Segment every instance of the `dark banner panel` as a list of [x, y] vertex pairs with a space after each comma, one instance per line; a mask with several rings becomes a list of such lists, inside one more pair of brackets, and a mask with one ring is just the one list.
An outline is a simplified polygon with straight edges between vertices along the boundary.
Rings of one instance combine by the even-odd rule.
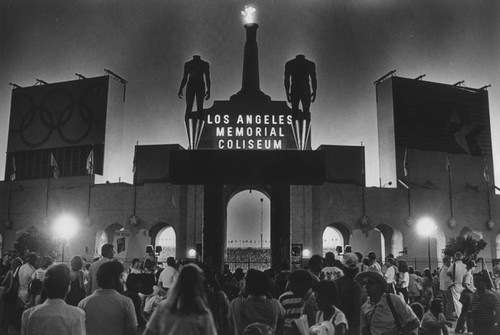
[[12, 89], [12, 96], [8, 144], [7, 152], [18, 152], [30, 150], [40, 150], [53, 148], [78, 146], [104, 142], [105, 136], [106, 116], [109, 77], [108, 76], [21, 88]]
[[212, 150], [187, 150], [185, 151], [172, 151], [170, 162], [170, 176], [172, 184], [202, 184], [211, 183], [234, 184], [295, 184], [299, 185], [304, 184], [316, 185], [324, 183], [325, 169], [325, 151], [268, 151], [248, 150], [244, 151]]
[[417, 149], [425, 151], [434, 151], [479, 156], [491, 154], [491, 142], [488, 99], [488, 92], [484, 90], [397, 77], [392, 77], [396, 146]]
[[183, 150], [180, 145], [174, 144], [176, 145], [141, 145], [136, 147], [136, 168], [135, 183], [141, 185], [145, 183], [152, 183], [169, 182], [170, 160], [170, 154], [172, 151]]
[[322, 145], [317, 150], [325, 152], [325, 156], [326, 172], [325, 177], [326, 181], [334, 183], [351, 183], [362, 186], [365, 186], [364, 161], [364, 147], [359, 146], [338, 146]]

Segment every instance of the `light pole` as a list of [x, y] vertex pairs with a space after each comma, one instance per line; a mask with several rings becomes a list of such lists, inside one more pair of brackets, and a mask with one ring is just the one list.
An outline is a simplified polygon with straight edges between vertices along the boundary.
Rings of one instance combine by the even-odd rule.
[[428, 261], [428, 265], [430, 271], [431, 269], [431, 262], [430, 241], [430, 236], [434, 233], [437, 228], [435, 222], [432, 218], [428, 217], [424, 217], [420, 219], [417, 222], [416, 226], [417, 232], [420, 236], [427, 237]]
[[260, 207], [261, 211], [260, 214], [261, 232], [260, 236], [261, 242], [261, 249], [263, 249], [263, 198], [260, 198], [260, 202], [261, 206]]
[[78, 224], [76, 219], [72, 216], [67, 214], [63, 214], [56, 219], [53, 224], [53, 232], [55, 237], [62, 239], [62, 262], [64, 262], [65, 243], [67, 240], [75, 235], [78, 229]]

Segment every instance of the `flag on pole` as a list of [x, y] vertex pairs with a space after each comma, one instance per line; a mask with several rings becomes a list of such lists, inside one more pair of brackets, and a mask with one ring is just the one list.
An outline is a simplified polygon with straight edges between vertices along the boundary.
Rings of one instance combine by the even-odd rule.
[[449, 172], [450, 171], [451, 163], [450, 165], [449, 156], [447, 153], [446, 158], [446, 168]]
[[51, 153], [51, 158], [50, 165], [52, 169], [53, 176], [56, 180], [59, 176], [59, 170], [57, 162], [52, 152]]
[[13, 181], [16, 179], [16, 166], [15, 159], [16, 158], [12, 157], [12, 163], [10, 176], [10, 180]]
[[486, 182], [489, 183], [490, 180], [489, 175], [488, 165], [485, 157], [484, 159], [484, 165], [483, 176]]
[[87, 174], [89, 175], [93, 175], [94, 173], [94, 151], [92, 147], [87, 157], [86, 166]]
[[404, 176], [407, 177], [408, 175], [408, 169], [407, 152], [407, 148], [405, 148], [404, 158], [403, 165]]
[[133, 166], [132, 171], [135, 176], [136, 170], [136, 162], [137, 164], [136, 157], [137, 149], [135, 149], [133, 160]]

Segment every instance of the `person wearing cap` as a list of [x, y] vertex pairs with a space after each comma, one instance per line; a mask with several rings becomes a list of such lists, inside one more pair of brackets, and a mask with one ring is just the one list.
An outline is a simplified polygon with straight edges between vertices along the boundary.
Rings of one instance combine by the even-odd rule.
[[412, 334], [416, 334], [419, 324], [419, 320], [409, 305], [398, 296], [393, 294], [387, 293], [388, 285], [386, 280], [381, 271], [370, 267], [367, 271], [357, 274], [355, 278], [357, 282], [364, 286], [369, 299], [363, 305], [361, 309], [360, 320], [360, 324], [361, 334], [381, 335]]

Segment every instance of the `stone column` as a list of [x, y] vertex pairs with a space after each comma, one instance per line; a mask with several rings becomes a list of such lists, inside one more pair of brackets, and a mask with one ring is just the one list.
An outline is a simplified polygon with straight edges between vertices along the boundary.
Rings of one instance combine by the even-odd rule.
[[224, 240], [226, 235], [224, 227], [225, 225], [225, 209], [223, 195], [223, 185], [216, 183], [204, 184], [204, 212], [202, 244], [203, 252], [203, 261], [211, 266], [214, 271], [221, 273], [223, 269], [224, 261]]
[[291, 235], [290, 204], [290, 185], [286, 184], [276, 184], [271, 186], [271, 264], [272, 268], [277, 270], [281, 269], [281, 263], [286, 262], [290, 267], [291, 251]]

